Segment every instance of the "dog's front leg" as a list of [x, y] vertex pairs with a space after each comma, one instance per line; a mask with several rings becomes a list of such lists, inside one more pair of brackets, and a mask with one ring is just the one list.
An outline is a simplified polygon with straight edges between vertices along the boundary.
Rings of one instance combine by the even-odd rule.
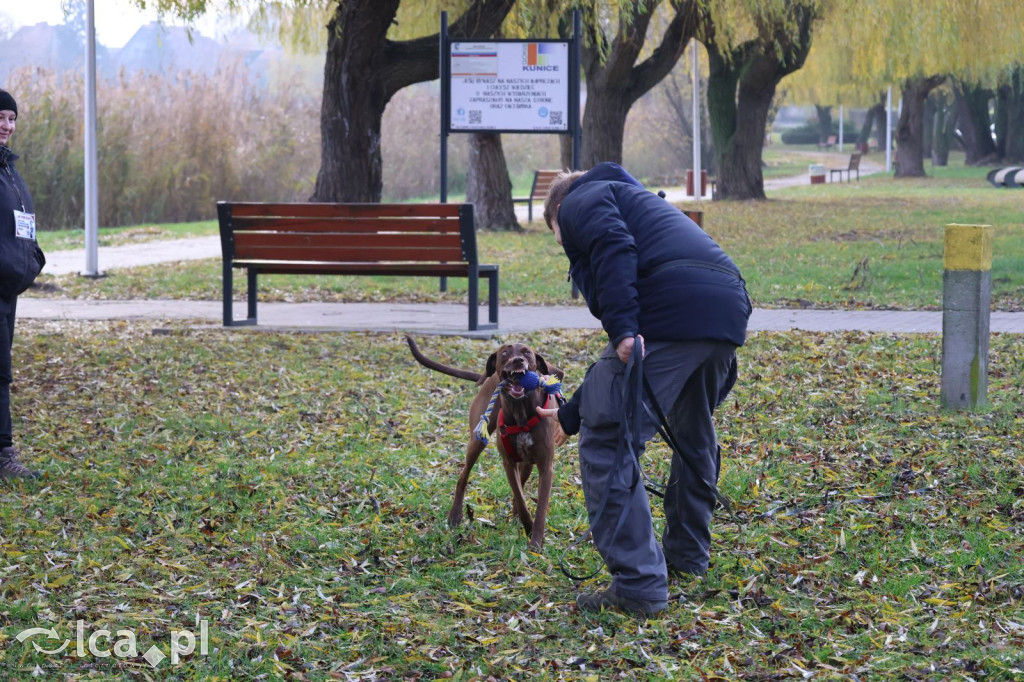
[[448, 526], [453, 528], [459, 525], [463, 518], [463, 509], [465, 493], [468, 483], [471, 471], [486, 446], [483, 442], [471, 437], [466, 449], [466, 459], [459, 477], [455, 491], [451, 508], [448, 515]]
[[530, 536], [529, 548], [533, 551], [538, 552], [543, 548], [546, 523], [546, 515], [549, 507], [553, 481], [553, 456], [548, 458], [546, 462], [537, 463], [538, 475], [537, 508], [534, 520], [533, 531]]
[[519, 466], [532, 466], [526, 463], [512, 463], [507, 456], [503, 456], [502, 460], [507, 479], [513, 494], [513, 511], [519, 518], [527, 536], [532, 537], [534, 527], [534, 523], [526, 503], [522, 486], [520, 482], [520, 477]]

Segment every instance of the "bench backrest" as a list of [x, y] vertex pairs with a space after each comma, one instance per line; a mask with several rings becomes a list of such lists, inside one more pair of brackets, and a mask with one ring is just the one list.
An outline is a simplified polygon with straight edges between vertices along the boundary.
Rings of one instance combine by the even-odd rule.
[[861, 153], [857, 152], [852, 154], [849, 163], [848, 170], [859, 170], [859, 165], [861, 158]]
[[531, 199], [545, 199], [552, 183], [561, 172], [558, 170], [536, 170], [533, 183], [531, 190]]
[[227, 260], [272, 260], [318, 262], [476, 262], [477, 252], [473, 208], [472, 204], [413, 204], [241, 203], [217, 202], [223, 253]]

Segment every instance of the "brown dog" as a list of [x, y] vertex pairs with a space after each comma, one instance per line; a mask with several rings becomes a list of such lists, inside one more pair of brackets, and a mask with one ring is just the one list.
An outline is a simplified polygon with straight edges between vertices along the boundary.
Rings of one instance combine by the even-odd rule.
[[[497, 445], [513, 497], [513, 513], [518, 516], [526, 533], [530, 537], [529, 548], [534, 551], [541, 551], [544, 540], [545, 522], [552, 486], [556, 426], [553, 420], [540, 418], [534, 409], [547, 403], [549, 395], [542, 384], [529, 392], [519, 384], [528, 370], [543, 375], [556, 375], [559, 380], [565, 375], [562, 370], [547, 363], [542, 356], [524, 344], [506, 343], [488, 358], [484, 374], [447, 366], [425, 357], [411, 337], [405, 336], [415, 359], [424, 366], [450, 376], [473, 381], [480, 387], [469, 409], [470, 438], [467, 445], [465, 462], [458, 480], [448, 518], [449, 527], [455, 527], [462, 522], [465, 493], [471, 471], [487, 443], [479, 438], [478, 426], [497, 390], [498, 395], [486, 425], [487, 435], [493, 434], [499, 427], [499, 413], [502, 421]], [[523, 489], [535, 465], [538, 471], [537, 513], [533, 519], [526, 505]]]

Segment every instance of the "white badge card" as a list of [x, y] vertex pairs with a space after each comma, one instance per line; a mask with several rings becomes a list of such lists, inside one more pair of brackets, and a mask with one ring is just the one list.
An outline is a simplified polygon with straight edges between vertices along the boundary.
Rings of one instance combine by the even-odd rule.
[[33, 214], [14, 210], [15, 225], [16, 237], [35, 241], [36, 237], [35, 215]]

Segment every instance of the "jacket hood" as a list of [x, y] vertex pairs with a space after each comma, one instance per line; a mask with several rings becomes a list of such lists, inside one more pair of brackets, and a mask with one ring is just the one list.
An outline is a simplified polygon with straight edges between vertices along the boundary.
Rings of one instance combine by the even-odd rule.
[[612, 162], [604, 162], [597, 165], [573, 182], [569, 191], [570, 193], [579, 186], [585, 183], [594, 181], [605, 182], [620, 182], [633, 185], [637, 187], [643, 188], [642, 184], [628, 173], [624, 168], [617, 164]]

